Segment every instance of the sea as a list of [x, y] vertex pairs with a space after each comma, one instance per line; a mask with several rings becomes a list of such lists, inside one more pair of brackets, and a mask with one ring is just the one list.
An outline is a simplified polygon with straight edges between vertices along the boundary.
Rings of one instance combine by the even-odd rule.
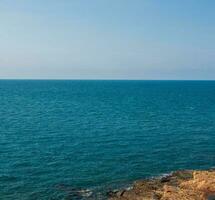
[[133, 181], [140, 179], [150, 178], [170, 173], [175, 170], [186, 169], [207, 169], [215, 167], [215, 81], [152, 81], [88, 80], [0, 80], [0, 200], [45, 200], [106, 199], [109, 191], [124, 187], [130, 187]]

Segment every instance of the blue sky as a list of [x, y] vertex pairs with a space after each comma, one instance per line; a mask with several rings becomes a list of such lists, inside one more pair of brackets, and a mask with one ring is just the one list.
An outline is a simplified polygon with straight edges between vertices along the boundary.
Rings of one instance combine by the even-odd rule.
[[23, 78], [46, 79], [215, 79], [215, 1], [209, 0], [89, 0], [0, 0], [0, 78]]

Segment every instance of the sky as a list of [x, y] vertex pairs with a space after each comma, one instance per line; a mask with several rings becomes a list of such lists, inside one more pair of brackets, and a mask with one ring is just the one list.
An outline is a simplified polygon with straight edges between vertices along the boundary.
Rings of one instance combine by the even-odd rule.
[[205, 79], [215, 80], [215, 0], [209, 0], [88, 0], [0, 0], [0, 79], [147, 79], [189, 79]]

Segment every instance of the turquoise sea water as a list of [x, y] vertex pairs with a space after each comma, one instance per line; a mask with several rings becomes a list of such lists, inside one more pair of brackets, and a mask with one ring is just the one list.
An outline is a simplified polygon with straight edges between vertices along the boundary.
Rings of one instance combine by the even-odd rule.
[[0, 200], [24, 200], [103, 199], [106, 192], [111, 188], [117, 188], [128, 184], [137, 179], [161, 175], [179, 169], [203, 169], [215, 166], [215, 81], [209, 81], [26, 81], [6, 81], [0, 81]]

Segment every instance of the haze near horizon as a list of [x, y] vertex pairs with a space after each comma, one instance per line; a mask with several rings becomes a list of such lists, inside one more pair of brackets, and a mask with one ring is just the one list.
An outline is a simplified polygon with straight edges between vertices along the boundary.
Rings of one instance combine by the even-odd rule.
[[2, 0], [0, 6], [0, 79], [116, 79], [194, 79], [215, 80], [215, 15], [214, 10], [215, 2], [210, 0], [190, 1], [163, 0], [165, 1], [120, 0], [116, 1], [112, 0], [72, 1], [64, 0], [60, 1], [52, 0], [43, 1], [39, 0], [35, 1], [31, 0], [12, 1]]

